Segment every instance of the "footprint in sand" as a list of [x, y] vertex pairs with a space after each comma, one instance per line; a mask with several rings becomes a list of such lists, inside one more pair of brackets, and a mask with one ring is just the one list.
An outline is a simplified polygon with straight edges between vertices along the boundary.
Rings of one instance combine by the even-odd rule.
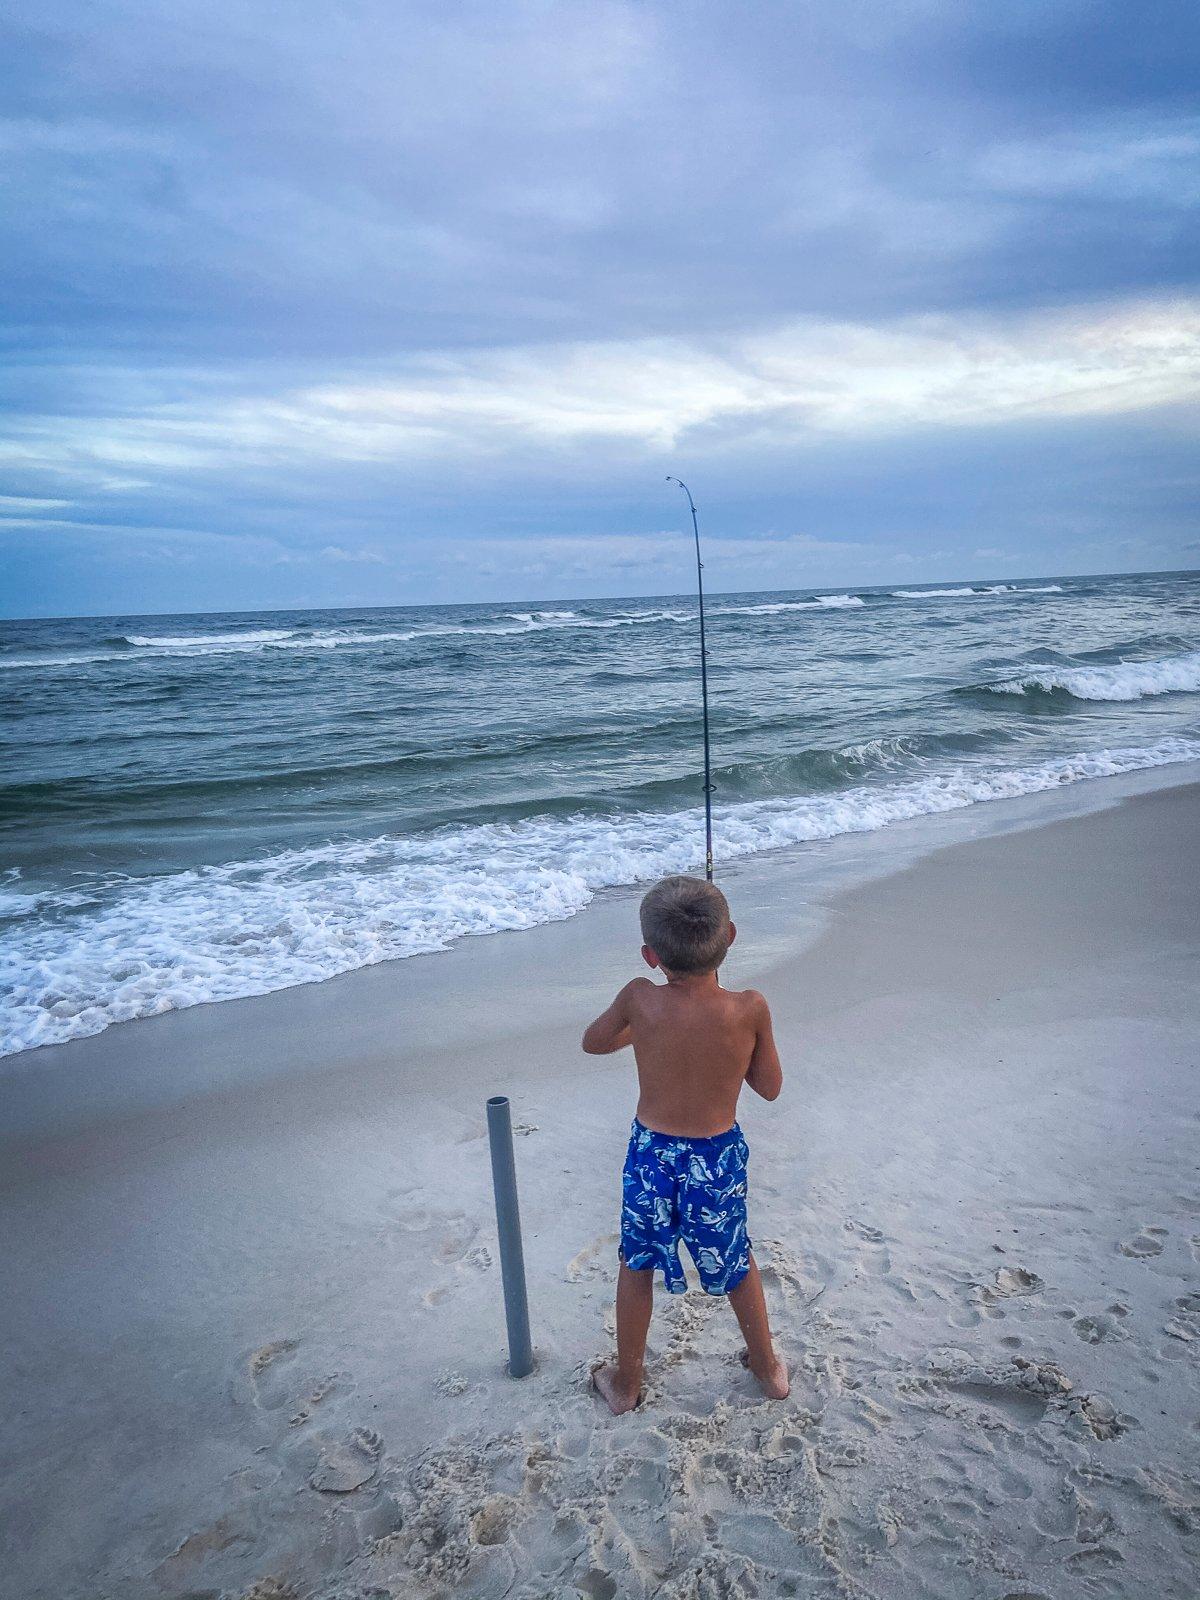
[[981, 1318], [1002, 1319], [1006, 1316], [1004, 1305], [1007, 1301], [1040, 1293], [1045, 1286], [1038, 1275], [1022, 1267], [1005, 1265], [996, 1269], [990, 1282], [982, 1283], [972, 1277], [955, 1273], [948, 1275], [956, 1293], [963, 1301], [949, 1313], [948, 1319], [952, 1326], [962, 1329], [976, 1325]]
[[1164, 1247], [1163, 1241], [1168, 1234], [1165, 1228], [1146, 1225], [1129, 1240], [1119, 1243], [1118, 1250], [1126, 1256], [1139, 1259], [1151, 1258], [1161, 1254]]
[[1045, 1414], [1045, 1398], [1039, 1393], [999, 1378], [982, 1377], [978, 1379], [946, 1383], [944, 1387], [967, 1400], [981, 1403], [997, 1412], [1019, 1427], [1035, 1425]]
[[1190, 1292], [1176, 1299], [1174, 1303], [1175, 1313], [1164, 1326], [1164, 1331], [1172, 1338], [1185, 1344], [1200, 1344], [1200, 1292]]
[[844, 1229], [858, 1239], [864, 1247], [860, 1252], [861, 1261], [867, 1272], [880, 1275], [889, 1273], [891, 1269], [891, 1259], [885, 1243], [885, 1235], [878, 1228], [853, 1218], [844, 1220]]
[[390, 1225], [387, 1231], [411, 1234], [434, 1234], [433, 1253], [437, 1260], [449, 1263], [461, 1261], [471, 1252], [479, 1232], [479, 1223], [463, 1213], [441, 1212], [414, 1201], [419, 1192], [410, 1188], [388, 1191], [381, 1208]]
[[904, 1375], [897, 1383], [896, 1390], [910, 1404], [933, 1404], [933, 1408], [953, 1416], [954, 1398], [983, 1405], [988, 1411], [977, 1411], [968, 1419], [989, 1428], [996, 1425], [986, 1420], [988, 1413], [1019, 1429], [1032, 1427], [1041, 1421], [1050, 1406], [1064, 1400], [1072, 1388], [1071, 1380], [1052, 1362], [1037, 1362], [1014, 1356], [1009, 1365], [995, 1368], [980, 1365], [956, 1350], [936, 1354], [928, 1374]]
[[[1006, 1314], [1002, 1306], [1008, 1301], [1041, 1293], [1045, 1285], [1038, 1275], [1020, 1266], [1002, 1266], [996, 1270], [990, 1283], [983, 1284], [975, 1283], [970, 1285], [969, 1299], [982, 1315], [992, 1318], [1003, 1318]], [[950, 1320], [958, 1326], [969, 1326], [974, 1319], [970, 1318], [971, 1304], [964, 1311]]]
[[345, 1373], [332, 1373], [318, 1376], [298, 1370], [299, 1338], [283, 1338], [263, 1345], [250, 1356], [247, 1364], [254, 1402], [261, 1409], [271, 1412], [290, 1407], [289, 1426], [298, 1427], [308, 1422], [314, 1413], [331, 1395], [354, 1387]]
[[445, 1369], [435, 1378], [433, 1386], [438, 1393], [448, 1397], [458, 1397], [467, 1392], [469, 1385], [468, 1381], [463, 1375], [452, 1369]]
[[1158, 1504], [1179, 1530], [1188, 1535], [1200, 1531], [1200, 1481], [1170, 1468], [1140, 1468], [1137, 1477], [1143, 1498]]
[[1035, 1294], [1040, 1292], [1044, 1286], [1042, 1281], [1038, 1275], [1021, 1267], [1011, 1267], [1005, 1266], [997, 1269], [992, 1286], [985, 1288], [984, 1293], [991, 1298], [1011, 1298]]
[[1115, 1321], [1103, 1314], [1078, 1317], [1072, 1324], [1072, 1331], [1083, 1343], [1096, 1344], [1124, 1337]]
[[616, 1253], [619, 1234], [615, 1232], [598, 1236], [580, 1250], [568, 1263], [566, 1269], [566, 1280], [575, 1284], [590, 1279], [610, 1280], [615, 1278], [617, 1258]]
[[470, 1519], [469, 1536], [474, 1543], [483, 1546], [492, 1546], [505, 1543], [509, 1538], [513, 1525], [518, 1519], [520, 1511], [519, 1501], [506, 1494], [498, 1493], [488, 1497]]
[[352, 1492], [371, 1480], [376, 1474], [383, 1441], [378, 1434], [366, 1428], [358, 1428], [341, 1440], [328, 1442], [323, 1446], [317, 1464], [309, 1478], [312, 1488], [324, 1493], [344, 1494]]
[[883, 1244], [885, 1235], [877, 1228], [853, 1218], [845, 1219], [844, 1225], [845, 1229], [854, 1233], [866, 1242], [873, 1244]]
[[347, 1380], [345, 1374], [336, 1373], [327, 1375], [309, 1386], [307, 1391], [300, 1400], [296, 1410], [289, 1418], [289, 1426], [299, 1426], [309, 1421], [314, 1411], [332, 1394], [347, 1387]]
[[1109, 1397], [1100, 1393], [1093, 1393], [1069, 1401], [1076, 1430], [1081, 1434], [1086, 1430], [1096, 1440], [1109, 1441], [1118, 1437], [1130, 1428], [1138, 1425], [1135, 1418], [1117, 1412], [1115, 1405]]
[[223, 1517], [209, 1527], [189, 1533], [153, 1571], [151, 1576], [164, 1586], [183, 1583], [192, 1584], [198, 1572], [211, 1558], [231, 1554], [248, 1555], [255, 1545], [253, 1537], [227, 1517]]
[[802, 1311], [815, 1303], [823, 1293], [833, 1273], [832, 1264], [817, 1256], [799, 1256], [777, 1239], [762, 1238], [756, 1241], [754, 1253], [768, 1294], [774, 1289], [791, 1312], [791, 1302], [802, 1301]]
[[1021, 1357], [1013, 1357], [1012, 1363], [1019, 1373], [1018, 1382], [1021, 1387], [1029, 1392], [1049, 1398], [1057, 1398], [1069, 1393], [1074, 1385], [1057, 1364], [1052, 1362], [1033, 1362]]
[[290, 1370], [294, 1364], [300, 1341], [295, 1338], [282, 1338], [265, 1344], [251, 1354], [248, 1361], [248, 1370], [256, 1404], [265, 1409], [274, 1410], [287, 1403], [294, 1397], [293, 1374]]

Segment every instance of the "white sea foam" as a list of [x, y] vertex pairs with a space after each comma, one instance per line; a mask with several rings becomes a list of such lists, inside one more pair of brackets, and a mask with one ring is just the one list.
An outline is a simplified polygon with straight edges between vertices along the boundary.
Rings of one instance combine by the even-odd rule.
[[970, 587], [942, 588], [902, 591], [891, 591], [894, 598], [914, 599], [976, 596], [1005, 593], [1026, 594], [1062, 593], [1062, 586], [1057, 584], [1034, 586], [1021, 586], [1005, 584], [999, 584], [980, 588]]
[[293, 637], [294, 630], [267, 629], [263, 630], [242, 630], [215, 634], [155, 635], [124, 635], [127, 643], [134, 646], [170, 649], [200, 647], [245, 646], [283, 641]]
[[1053, 667], [987, 686], [995, 693], [1017, 695], [1033, 692], [1061, 690], [1080, 700], [1123, 702], [1170, 693], [1200, 692], [1200, 650], [1171, 658], [1084, 667]]
[[83, 906], [96, 899], [96, 895], [64, 888], [25, 890], [18, 887], [19, 874], [9, 871], [0, 887], [0, 919], [14, 919], [28, 916], [36, 912], [49, 909], [58, 910]]
[[[0, 938], [0, 985], [5, 997], [0, 1054], [91, 1035], [119, 1022], [201, 1003], [257, 994], [319, 980], [381, 961], [441, 949], [462, 936], [526, 927], [574, 915], [600, 889], [696, 868], [700, 813], [691, 809], [663, 815], [643, 813], [618, 817], [529, 818], [520, 822], [445, 829], [425, 835], [340, 843], [127, 883], [106, 904], [51, 919], [25, 917]], [[883, 828], [892, 823], [1123, 772], [1200, 759], [1200, 740], [1169, 736], [1150, 746], [1076, 754], [1017, 769], [961, 767], [882, 787], [859, 786], [840, 793], [754, 801], [720, 808], [716, 821], [716, 849], [721, 860], [800, 842]]]
[[325, 641], [304, 637], [291, 638], [285, 634], [272, 640], [244, 633], [219, 640], [216, 636], [180, 636], [172, 642], [149, 643], [145, 640], [126, 649], [83, 650], [0, 656], [0, 669], [18, 669], [35, 670], [58, 667], [76, 667], [94, 664], [117, 664], [178, 658], [193, 658], [258, 653], [266, 649], [307, 648], [320, 647]]
[[974, 595], [977, 591], [969, 587], [955, 588], [933, 589], [914, 591], [892, 591], [894, 598], [915, 599], [942, 597], [954, 597]]
[[861, 597], [845, 594], [836, 594], [816, 597], [807, 600], [761, 603], [752, 605], [721, 607], [715, 608], [716, 614], [729, 615], [752, 615], [771, 614], [796, 610], [861, 608], [865, 603]]

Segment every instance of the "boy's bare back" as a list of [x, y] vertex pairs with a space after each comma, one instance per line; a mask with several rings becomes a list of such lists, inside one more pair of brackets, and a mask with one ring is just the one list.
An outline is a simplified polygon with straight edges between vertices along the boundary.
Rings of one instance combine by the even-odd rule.
[[734, 991], [721, 988], [714, 973], [672, 976], [662, 985], [641, 977], [628, 983], [584, 1037], [584, 1048], [591, 1053], [606, 1053], [633, 1044], [639, 1081], [638, 1119], [648, 1128], [676, 1136], [707, 1138], [726, 1131], [735, 1123], [737, 1102], [743, 1081], [766, 1099], [776, 1099], [783, 1080], [766, 1000], [756, 990]]

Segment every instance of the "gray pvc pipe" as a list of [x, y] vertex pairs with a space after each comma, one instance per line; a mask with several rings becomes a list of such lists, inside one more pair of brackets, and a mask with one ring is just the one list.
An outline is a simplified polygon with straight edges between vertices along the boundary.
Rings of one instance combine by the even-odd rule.
[[533, 1370], [534, 1362], [530, 1336], [528, 1305], [519, 1212], [509, 1097], [498, 1095], [487, 1100], [487, 1116], [509, 1351], [509, 1372], [513, 1378], [522, 1378]]

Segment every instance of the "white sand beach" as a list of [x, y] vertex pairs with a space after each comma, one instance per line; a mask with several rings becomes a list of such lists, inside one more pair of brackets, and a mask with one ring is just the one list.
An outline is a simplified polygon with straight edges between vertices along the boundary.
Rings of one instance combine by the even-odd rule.
[[[631, 1061], [582, 1057], [578, 1033], [637, 960], [635, 896], [609, 894], [569, 922], [480, 940], [309, 987], [168, 1015], [13, 1059], [0, 1079], [4, 1272], [0, 1594], [8, 1600], [298, 1600], [845, 1596], [876, 1600], [1193, 1600], [1200, 1586], [1200, 904], [1196, 872], [1200, 793], [1168, 778], [1120, 780], [746, 862], [724, 879], [742, 931], [727, 981], [761, 986], [772, 1000], [788, 1080], [779, 1103], [743, 1105], [751, 1162], [751, 1229], [793, 1392], [768, 1404], [740, 1365], [732, 1313], [700, 1294], [658, 1299], [643, 1407], [614, 1420], [588, 1390], [591, 1364], [610, 1349], [618, 1175], [634, 1099]], [[512, 1095], [538, 1370], [519, 1384], [506, 1375], [483, 1100], [497, 1090]]]

